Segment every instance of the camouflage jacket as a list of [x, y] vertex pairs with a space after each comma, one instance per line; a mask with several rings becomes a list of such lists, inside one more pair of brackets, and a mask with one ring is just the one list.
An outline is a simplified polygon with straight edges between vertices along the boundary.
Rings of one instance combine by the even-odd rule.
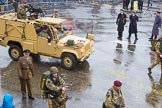
[[162, 54], [162, 41], [160, 39], [160, 42], [159, 40], [155, 46], [155, 52], [159, 54], [159, 55]]
[[117, 108], [117, 106], [120, 108], [125, 108], [124, 97], [123, 99], [122, 92], [120, 91], [118, 92], [114, 90], [113, 86], [112, 88], [108, 90], [106, 95], [106, 99], [104, 103], [106, 108]]
[[60, 77], [58, 77], [54, 78], [54, 76], [51, 80], [51, 78], [47, 78], [46, 83], [47, 88], [52, 91], [60, 92], [60, 91], [64, 85], [65, 83], [65, 81]]
[[49, 37], [48, 33], [41, 31], [39, 34], [39, 36], [44, 37], [47, 39]]
[[27, 15], [26, 14], [27, 11], [25, 7], [21, 6], [20, 7], [18, 10], [17, 15], [18, 19], [26, 19]]

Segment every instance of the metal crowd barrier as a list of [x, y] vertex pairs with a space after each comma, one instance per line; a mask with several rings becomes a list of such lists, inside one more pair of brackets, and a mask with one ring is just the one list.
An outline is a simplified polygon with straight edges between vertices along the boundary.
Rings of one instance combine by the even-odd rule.
[[0, 14], [2, 14], [10, 12], [14, 10], [12, 3], [10, 4], [6, 4], [0, 5]]
[[[40, 7], [47, 11], [49, 10], [53, 10], [55, 8], [63, 8], [58, 6], [61, 6], [62, 4], [69, 5], [75, 5], [77, 3], [85, 3], [83, 2], [88, 3], [94, 2], [99, 3], [118, 3], [122, 1], [120, 0], [40, 0], [42, 1], [38, 0], [22, 0], [25, 1], [29, 4], [31, 4], [35, 7], [38, 8], [36, 7]], [[10, 4], [4, 3], [6, 4], [1, 4], [0, 7], [0, 14], [4, 14], [6, 13], [13, 12], [14, 10], [12, 2]]]

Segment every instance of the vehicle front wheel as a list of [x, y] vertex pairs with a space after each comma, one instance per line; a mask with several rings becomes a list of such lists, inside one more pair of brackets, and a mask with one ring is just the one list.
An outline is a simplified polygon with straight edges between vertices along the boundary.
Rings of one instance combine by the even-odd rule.
[[9, 55], [13, 60], [17, 61], [23, 54], [22, 50], [19, 46], [15, 45], [11, 45], [8, 51]]
[[76, 68], [78, 64], [78, 62], [76, 58], [73, 54], [66, 53], [62, 55], [61, 60], [61, 64], [63, 67], [64, 68], [68, 70], [72, 70]]

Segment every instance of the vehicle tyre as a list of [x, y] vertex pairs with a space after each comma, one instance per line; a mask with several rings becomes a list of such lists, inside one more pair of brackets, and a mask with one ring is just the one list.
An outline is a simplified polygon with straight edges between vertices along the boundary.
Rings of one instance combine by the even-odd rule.
[[15, 45], [11, 45], [8, 51], [10, 57], [15, 61], [17, 61], [23, 54], [22, 50], [19, 46]]
[[34, 54], [32, 53], [30, 54], [34, 62], [37, 62], [38, 61], [39, 63], [40, 59], [41, 59], [39, 54]]
[[61, 64], [63, 67], [64, 68], [68, 70], [72, 70], [76, 68], [78, 64], [78, 62], [76, 58], [73, 54], [66, 53], [62, 55], [61, 60]]
[[84, 61], [80, 63], [79, 62], [78, 69], [86, 71], [89, 71], [90, 66], [87, 60]]

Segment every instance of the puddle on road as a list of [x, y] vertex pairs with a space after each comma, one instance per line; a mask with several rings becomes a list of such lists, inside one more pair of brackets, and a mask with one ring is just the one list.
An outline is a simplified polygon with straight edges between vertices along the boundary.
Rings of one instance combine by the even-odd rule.
[[148, 75], [149, 78], [152, 84], [152, 91], [151, 89], [150, 93], [146, 94], [146, 100], [147, 102], [155, 107], [159, 104], [160, 101], [162, 101], [162, 76], [161, 74], [160, 81], [159, 82], [155, 81], [155, 80], [152, 75]]
[[[40, 89], [40, 84], [41, 74], [46, 71], [52, 66], [57, 66], [60, 72], [61, 76], [63, 76], [64, 79], [66, 83], [69, 87], [68, 88], [68, 92], [78, 91], [79, 92], [83, 90], [87, 87], [91, 86], [91, 72], [89, 70], [89, 63], [86, 61], [81, 64], [80, 64], [76, 70], [72, 71], [68, 71], [63, 69], [59, 66], [58, 67], [59, 63], [55, 62], [36, 62], [35, 65], [35, 75], [32, 80], [32, 87], [33, 95], [37, 97], [37, 98], [41, 98], [41, 95], [42, 93]], [[17, 63], [16, 61], [12, 61], [8, 66], [9, 67], [1, 68], [1, 85], [2, 89], [11, 90], [11, 91], [20, 92], [20, 85], [17, 73], [17, 68], [16, 70]]]

